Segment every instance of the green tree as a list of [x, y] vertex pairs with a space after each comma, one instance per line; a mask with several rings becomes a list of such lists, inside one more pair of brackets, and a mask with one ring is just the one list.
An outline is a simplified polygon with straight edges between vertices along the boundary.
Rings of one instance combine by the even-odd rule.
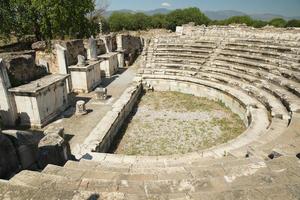
[[154, 28], [166, 28], [167, 26], [167, 24], [166, 15], [162, 14], [156, 14], [152, 16], [151, 19], [151, 27]]
[[276, 18], [272, 19], [269, 23], [271, 25], [275, 27], [285, 27], [287, 23], [284, 19], [280, 18]]
[[11, 33], [11, 29], [13, 26], [13, 8], [10, 0], [1, 0], [0, 5], [0, 39], [9, 37], [10, 33]]
[[257, 28], [261, 28], [267, 25], [268, 23], [264, 21], [260, 20], [254, 20], [252, 24], [253, 27]]
[[300, 20], [292, 19], [294, 20], [289, 20], [286, 25], [286, 27], [300, 27]]
[[193, 7], [195, 8], [179, 9], [178, 9], [169, 13], [166, 17], [167, 23], [167, 27], [172, 30], [174, 31], [176, 28], [176, 26], [178, 26], [189, 23], [189, 22], [193, 22], [197, 25], [201, 25], [203, 24], [208, 25], [210, 21], [209, 18], [202, 13], [199, 8], [197, 8]]
[[[5, 31], [1, 26], [1, 32], [15, 32], [19, 38], [29, 34], [34, 34], [38, 40], [44, 39], [63, 38], [67, 35], [71, 37], [81, 37], [88, 36], [95, 32], [97, 27], [93, 21], [88, 20], [87, 14], [93, 11], [95, 7], [94, 0], [18, 0], [4, 0], [5, 6], [1, 6], [1, 13], [4, 13], [5, 19], [0, 21], [4, 21], [10, 25], [8, 25], [9, 31]], [[11, 15], [7, 15], [7, 13], [11, 13]]]
[[226, 25], [233, 24], [246, 24], [247, 26], [251, 26], [253, 25], [253, 21], [251, 17], [247, 16], [234, 16], [232, 17], [231, 17], [226, 20], [225, 21]]

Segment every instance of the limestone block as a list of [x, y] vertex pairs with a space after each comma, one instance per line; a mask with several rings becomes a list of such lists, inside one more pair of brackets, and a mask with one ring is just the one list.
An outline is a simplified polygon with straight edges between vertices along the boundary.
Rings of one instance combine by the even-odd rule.
[[52, 129], [48, 129], [45, 131], [46, 137], [42, 138], [38, 145], [39, 154], [38, 159], [38, 164], [40, 168], [45, 168], [48, 164], [52, 164], [62, 166], [64, 165], [70, 155], [70, 151], [68, 143], [63, 139], [64, 132], [63, 128], [56, 128]]

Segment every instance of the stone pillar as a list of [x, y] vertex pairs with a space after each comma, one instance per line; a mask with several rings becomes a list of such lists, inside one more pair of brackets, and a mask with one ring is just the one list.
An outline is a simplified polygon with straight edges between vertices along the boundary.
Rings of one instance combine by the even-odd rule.
[[97, 55], [97, 46], [96, 41], [92, 36], [90, 39], [89, 37], [88, 45], [87, 54], [87, 58], [93, 61], [94, 61], [98, 60]]
[[[67, 64], [66, 53], [67, 49], [62, 46], [58, 44], [56, 44], [56, 48], [57, 60], [59, 69], [59, 73], [62, 74], [69, 74], [68, 66]], [[67, 80], [67, 92], [70, 93], [72, 89], [72, 83], [69, 77]]]
[[5, 67], [4, 63], [0, 57], [0, 119], [2, 124], [6, 126], [15, 126], [15, 124], [17, 117], [17, 111], [13, 95], [9, 92], [8, 91], [8, 90], [11, 86], [6, 67]]
[[123, 51], [124, 50], [123, 47], [123, 35], [117, 35], [116, 39], [117, 45], [117, 51]]
[[119, 51], [118, 56], [117, 54], [118, 60], [118, 68], [124, 68], [124, 52], [123, 51]]
[[85, 106], [85, 102], [83, 101], [77, 101], [76, 104], [76, 115], [78, 115], [78, 116], [87, 114], [86, 107]]

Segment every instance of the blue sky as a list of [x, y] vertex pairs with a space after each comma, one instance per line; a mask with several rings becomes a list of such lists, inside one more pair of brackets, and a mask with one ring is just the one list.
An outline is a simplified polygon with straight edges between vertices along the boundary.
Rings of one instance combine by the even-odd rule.
[[300, 16], [300, 0], [107, 0], [110, 6], [109, 6], [108, 10], [130, 9], [133, 10], [150, 10], [158, 8], [164, 8], [173, 9], [180, 8], [189, 7], [193, 6], [198, 7], [202, 10], [235, 10], [245, 12], [249, 14], [264, 13], [270, 13], [279, 14], [287, 16]]

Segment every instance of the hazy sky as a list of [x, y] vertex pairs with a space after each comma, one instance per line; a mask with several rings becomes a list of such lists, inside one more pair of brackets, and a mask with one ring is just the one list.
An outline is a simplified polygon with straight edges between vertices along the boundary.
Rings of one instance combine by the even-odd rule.
[[202, 10], [235, 10], [245, 12], [249, 14], [262, 13], [270, 13], [279, 14], [287, 16], [300, 16], [300, 0], [107, 0], [110, 6], [109, 6], [108, 10], [130, 9], [133, 10], [150, 10], [158, 8], [164, 8], [173, 9], [180, 8], [189, 7], [193, 6], [198, 7]]

